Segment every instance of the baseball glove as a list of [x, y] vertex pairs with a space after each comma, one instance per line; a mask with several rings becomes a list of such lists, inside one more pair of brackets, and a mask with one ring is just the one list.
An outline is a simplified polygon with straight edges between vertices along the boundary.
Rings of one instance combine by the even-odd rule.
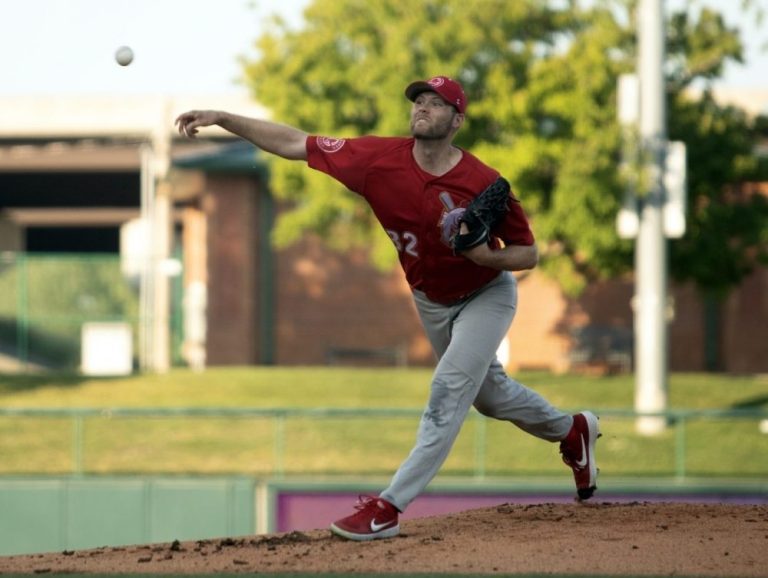
[[508, 209], [511, 187], [507, 180], [499, 176], [496, 181], [489, 186], [470, 202], [460, 218], [460, 223], [466, 224], [468, 232], [464, 234], [456, 234], [452, 240], [453, 251], [457, 254], [489, 241], [491, 229], [501, 220]]

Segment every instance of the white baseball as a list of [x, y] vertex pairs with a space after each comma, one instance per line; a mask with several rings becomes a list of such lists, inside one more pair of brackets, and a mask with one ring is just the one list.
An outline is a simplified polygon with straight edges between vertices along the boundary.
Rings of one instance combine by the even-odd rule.
[[115, 56], [115, 61], [122, 66], [128, 66], [133, 60], [134, 56], [133, 52], [131, 48], [127, 46], [122, 46], [117, 49]]

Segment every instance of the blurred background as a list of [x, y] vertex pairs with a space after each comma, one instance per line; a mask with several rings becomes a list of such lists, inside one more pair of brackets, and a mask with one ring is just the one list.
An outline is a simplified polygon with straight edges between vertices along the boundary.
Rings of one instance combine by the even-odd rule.
[[[616, 219], [639, 172], [632, 170], [632, 139], [618, 117], [619, 79], [637, 71], [637, 20], [633, 2], [525, 2], [515, 9], [485, 0], [459, 5], [300, 1], [148, 2], [40, 0], [2, 5], [6, 20], [14, 24], [0, 41], [4, 54], [0, 115], [0, 245], [3, 266], [0, 311], [0, 348], [4, 368], [87, 370], [93, 358], [88, 345], [114, 339], [115, 371], [229, 364], [311, 364], [346, 361], [428, 364], [432, 362], [388, 241], [360, 201], [304, 167], [272, 160], [219, 130], [206, 130], [199, 142], [181, 141], [173, 128], [174, 116], [190, 108], [221, 108], [296, 125], [308, 131], [343, 136], [366, 133], [403, 134], [407, 104], [401, 90], [410, 80], [445, 72], [464, 81], [473, 107], [460, 143], [509, 176], [528, 210], [543, 254], [543, 266], [520, 283], [524, 306], [500, 356], [512, 367], [565, 371], [586, 363], [596, 370], [629, 371], [633, 362], [633, 240], [616, 229]], [[674, 371], [766, 372], [766, 325], [753, 309], [766, 313], [764, 147], [764, 119], [768, 97], [762, 2], [666, 2], [665, 127], [669, 140], [687, 144], [687, 184], [678, 205], [680, 238], [669, 241], [669, 364]], [[132, 46], [136, 59], [128, 66], [117, 66], [113, 54], [120, 45]]]
[[[604, 441], [615, 497], [660, 494], [766, 501], [768, 370], [768, 68], [765, 0], [527, 0], [3, 0], [0, 73], [0, 453], [0, 505], [9, 514], [0, 528], [4, 553], [101, 545], [104, 535], [117, 543], [316, 527], [335, 517], [360, 487], [377, 487], [409, 449], [433, 360], [390, 242], [362, 201], [305, 164], [280, 161], [216, 128], [204, 129], [194, 142], [178, 137], [173, 120], [185, 110], [211, 108], [276, 120], [319, 135], [407, 134], [406, 84], [442, 73], [462, 81], [469, 98], [468, 116], [457, 142], [508, 177], [531, 219], [542, 257], [539, 268], [519, 275], [521, 310], [497, 354], [506, 367], [568, 408], [592, 402], [615, 432]], [[569, 499], [567, 472], [525, 445], [508, 448], [504, 432], [471, 420], [445, 470], [451, 479], [412, 511], [424, 515], [503, 499]], [[360, 434], [373, 419], [390, 426], [391, 437]], [[127, 67], [115, 62], [115, 50], [130, 45], [136, 57]]]

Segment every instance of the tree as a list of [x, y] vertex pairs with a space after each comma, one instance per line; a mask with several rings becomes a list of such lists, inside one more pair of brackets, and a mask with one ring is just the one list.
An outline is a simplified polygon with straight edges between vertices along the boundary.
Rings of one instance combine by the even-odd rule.
[[[406, 134], [408, 103], [403, 94], [404, 86], [412, 80], [441, 73], [460, 78], [474, 107], [458, 143], [472, 150], [480, 141], [489, 146], [505, 146], [511, 137], [503, 119], [496, 118], [500, 108], [506, 111], [505, 117], [515, 116], [516, 103], [523, 104], [525, 100], [508, 96], [523, 89], [539, 52], [550, 52], [565, 23], [562, 14], [535, 0], [511, 3], [501, 0], [384, 0], [373, 2], [350, 0], [316, 1], [306, 9], [304, 29], [295, 32], [278, 23], [275, 29], [259, 38], [260, 60], [247, 64], [246, 71], [258, 100], [272, 109], [276, 118], [312, 132], [337, 136], [353, 136], [367, 133]], [[336, 247], [369, 246], [374, 262], [385, 268], [397, 262], [389, 238], [378, 229], [365, 205], [353, 195], [343, 194], [340, 186], [311, 171], [278, 160], [273, 163], [273, 189], [277, 195], [295, 204], [293, 209], [278, 221], [274, 236], [278, 244], [291, 243], [309, 229], [320, 234]]]
[[[725, 59], [742, 62], [742, 47], [736, 31], [727, 29], [721, 15], [704, 8], [696, 20], [686, 13], [678, 13], [671, 19], [668, 44], [670, 69], [668, 79], [670, 110], [668, 131], [671, 139], [685, 141], [688, 155], [688, 223], [686, 236], [670, 244], [670, 275], [679, 282], [694, 282], [704, 301], [705, 363], [708, 370], [722, 369], [720, 360], [721, 310], [728, 293], [757, 268], [768, 263], [768, 197], [752, 193], [743, 184], [768, 180], [768, 167], [755, 153], [755, 145], [768, 136], [763, 129], [765, 117], [751, 119], [742, 111], [730, 106], [717, 105], [708, 84], [722, 74]], [[685, 89], [704, 79], [702, 95], [694, 100]], [[745, 10], [755, 10], [757, 20], [763, 17], [759, 7], [748, 1], [741, 4]]]
[[[565, 290], [575, 294], [589, 281], [613, 277], [631, 269], [633, 245], [616, 237], [614, 222], [624, 190], [618, 170], [620, 139], [616, 118], [616, 90], [618, 75], [636, 68], [633, 0], [596, 1], [583, 8], [579, 2], [483, 0], [316, 0], [305, 10], [305, 27], [293, 31], [279, 21], [256, 42], [261, 57], [246, 64], [246, 75], [257, 99], [272, 110], [275, 118], [317, 134], [346, 137], [370, 133], [405, 134], [408, 106], [402, 90], [412, 80], [444, 73], [460, 80], [468, 91], [468, 118], [457, 142], [508, 176], [530, 215], [543, 256], [542, 268], [555, 276]], [[723, 187], [747, 176], [765, 178], [749, 160], [756, 133], [750, 119], [737, 111], [717, 106], [707, 91], [699, 102], [684, 96], [692, 83], [717, 78], [727, 61], [740, 61], [742, 48], [736, 30], [730, 29], [715, 11], [693, 6], [669, 17], [669, 99], [670, 137], [688, 142], [692, 161], [689, 167], [691, 209], [688, 237], [672, 244], [673, 276], [695, 282], [704, 290], [734, 286], [765, 255], [766, 214], [760, 209], [749, 219], [741, 209], [720, 207], [700, 210], [701, 199], [727, 201]], [[379, 229], [363, 202], [323, 175], [288, 162], [274, 160], [272, 189], [293, 207], [278, 220], [273, 239], [281, 246], [295, 241], [307, 231], [317, 232], [335, 247], [370, 246], [373, 261], [384, 268], [397, 260], [388, 238]], [[731, 269], [717, 279], [708, 271], [713, 258], [708, 244], [717, 230], [728, 231]], [[718, 150], [717, 158], [704, 158]]]

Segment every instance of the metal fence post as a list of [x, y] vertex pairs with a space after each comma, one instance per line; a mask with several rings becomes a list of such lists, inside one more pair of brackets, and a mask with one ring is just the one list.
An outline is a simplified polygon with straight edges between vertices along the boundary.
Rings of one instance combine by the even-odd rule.
[[284, 466], [285, 440], [284, 441], [285, 419], [285, 413], [282, 411], [276, 411], [274, 420], [275, 428], [274, 453], [275, 453], [275, 468], [277, 477], [283, 478], [285, 473]]
[[475, 446], [474, 450], [475, 456], [475, 466], [474, 477], [480, 479], [485, 478], [486, 472], [486, 441], [487, 437], [486, 432], [486, 421], [481, 413], [476, 413], [475, 416], [476, 427], [475, 432]]
[[678, 414], [675, 419], [675, 475], [678, 480], [684, 480], [686, 473], [686, 448], [686, 423], [687, 417], [682, 414]]
[[73, 473], [77, 476], [81, 476], [83, 473], [83, 416], [79, 414], [75, 414], [73, 417], [73, 460], [72, 465]]
[[17, 353], [20, 364], [24, 371], [29, 370], [29, 304], [28, 293], [29, 287], [28, 278], [27, 255], [20, 253], [16, 253], [17, 263], [16, 267], [17, 277]]

